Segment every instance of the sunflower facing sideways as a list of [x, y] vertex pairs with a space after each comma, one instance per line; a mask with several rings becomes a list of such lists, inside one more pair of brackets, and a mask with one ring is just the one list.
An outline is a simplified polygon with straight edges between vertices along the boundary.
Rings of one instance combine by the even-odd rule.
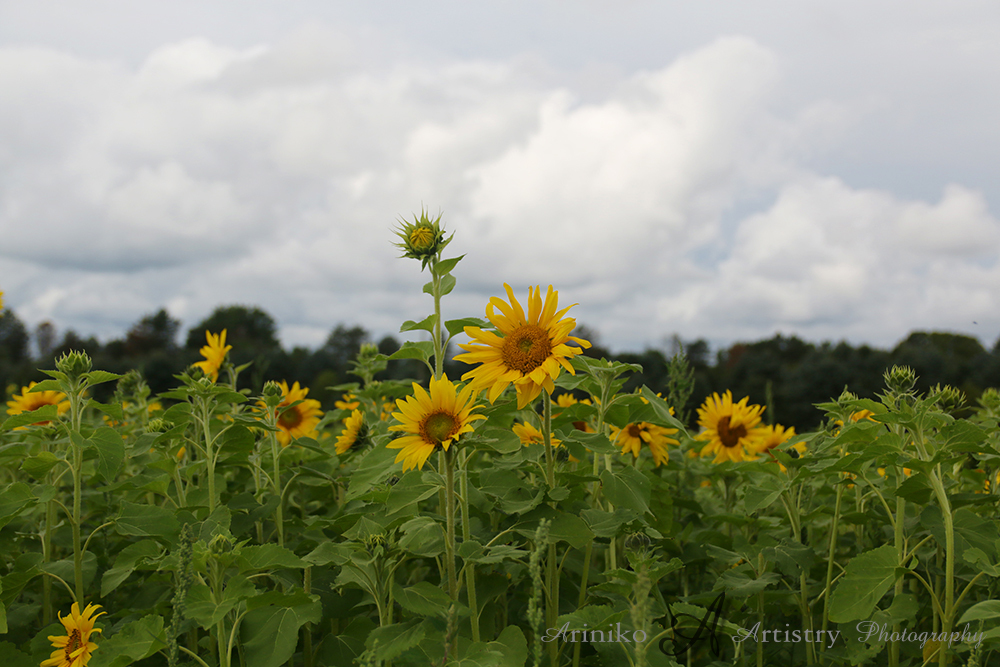
[[286, 382], [282, 380], [279, 384], [282, 391], [282, 400], [276, 408], [278, 415], [278, 427], [277, 438], [282, 447], [287, 447], [293, 439], [304, 437], [316, 438], [318, 434], [316, 428], [322, 416], [321, 404], [318, 400], [306, 398], [309, 388], [300, 388], [298, 381], [290, 389]]
[[441, 379], [431, 378], [429, 393], [417, 384], [413, 382], [413, 395], [395, 401], [399, 410], [391, 415], [401, 423], [389, 427], [389, 431], [400, 431], [406, 434], [390, 442], [387, 447], [391, 449], [401, 449], [394, 461], [403, 463], [403, 473], [413, 469], [420, 469], [435, 450], [439, 447], [446, 451], [463, 434], [473, 431], [471, 423], [476, 420], [485, 419], [485, 415], [471, 414], [475, 408], [476, 392], [471, 385], [466, 385], [459, 393], [454, 384], [444, 374]]
[[226, 340], [227, 330], [225, 328], [220, 334], [213, 334], [207, 331], [206, 334], [207, 345], [201, 348], [200, 352], [205, 358], [205, 360], [192, 364], [201, 369], [207, 377], [211, 378], [213, 382], [217, 381], [219, 372], [225, 360], [227, 352], [232, 349], [232, 345], [226, 345]]
[[737, 403], [733, 403], [731, 392], [727, 390], [721, 397], [716, 393], [709, 397], [702, 406], [698, 408], [699, 424], [703, 429], [695, 439], [708, 441], [701, 451], [702, 456], [715, 455], [714, 462], [751, 460], [755, 458], [756, 448], [755, 444], [764, 434], [764, 427], [759, 426], [764, 407], [757, 405], [747, 406], [748, 397], [744, 397]]
[[90, 637], [93, 633], [103, 631], [99, 628], [94, 628], [95, 619], [106, 612], [102, 612], [92, 615], [102, 606], [89, 604], [81, 614], [78, 603], [73, 602], [70, 614], [64, 617], [60, 613], [59, 618], [66, 631], [66, 636], [49, 636], [48, 638], [56, 650], [51, 653], [51, 658], [40, 663], [40, 667], [85, 667], [90, 660], [92, 653], [98, 648], [96, 644], [90, 641]]
[[628, 424], [623, 430], [611, 425], [611, 440], [617, 446], [622, 448], [622, 454], [632, 453], [634, 458], [638, 458], [643, 444], [648, 445], [656, 466], [666, 464], [669, 460], [669, 454], [667, 448], [668, 444], [679, 445], [679, 441], [669, 436], [677, 433], [677, 429], [663, 427], [644, 422]]
[[[590, 342], [569, 335], [577, 323], [574, 318], [562, 318], [572, 305], [557, 312], [558, 294], [550, 284], [543, 304], [539, 287], [529, 288], [527, 316], [509, 285], [504, 284], [509, 300], [509, 304], [498, 297], [491, 297], [486, 309], [487, 318], [496, 327], [498, 334], [476, 327], [465, 327], [464, 331], [474, 341], [458, 345], [467, 352], [454, 358], [470, 364], [482, 364], [463, 375], [462, 380], [469, 380], [474, 391], [489, 389], [488, 398], [492, 404], [512, 382], [517, 392], [517, 402], [519, 410], [536, 399], [543, 389], [550, 394], [554, 389], [554, 382], [563, 368], [575, 375], [569, 360], [591, 346]], [[582, 347], [567, 345], [571, 341]]]
[[364, 418], [364, 414], [360, 409], [355, 409], [349, 417], [343, 420], [344, 428], [336, 443], [335, 447], [337, 455], [342, 455], [364, 440], [367, 429]]

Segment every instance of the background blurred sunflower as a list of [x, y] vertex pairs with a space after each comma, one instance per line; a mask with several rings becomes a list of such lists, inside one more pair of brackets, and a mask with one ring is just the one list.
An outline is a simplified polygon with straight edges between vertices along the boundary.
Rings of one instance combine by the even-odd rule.
[[637, 459], [644, 442], [649, 448], [657, 467], [669, 461], [668, 444], [679, 445], [679, 441], [669, 436], [677, 433], [677, 429], [663, 427], [644, 422], [629, 424], [623, 429], [611, 426], [611, 438], [615, 445], [621, 447], [623, 455], [631, 452]]
[[201, 369], [213, 382], [217, 380], [219, 371], [224, 363], [227, 352], [233, 348], [225, 344], [226, 340], [227, 330], [224, 328], [221, 334], [213, 334], [206, 330], [206, 335], [207, 345], [200, 348], [200, 353], [205, 357], [204, 361], [196, 362], [193, 365]]
[[716, 393], [709, 397], [702, 406], [698, 408], [699, 424], [703, 429], [695, 439], [709, 441], [700, 452], [703, 457], [715, 453], [714, 462], [719, 463], [727, 460], [736, 461], [755, 459], [755, 442], [760, 439], [764, 432], [764, 428], [759, 426], [763, 406], [755, 405], [747, 405], [748, 396], [733, 404], [731, 392], [727, 390], [721, 397]]
[[[70, 404], [65, 394], [57, 391], [30, 392], [37, 383], [33, 381], [26, 387], [22, 387], [21, 395], [13, 395], [11, 400], [7, 402], [7, 415], [15, 415], [36, 410], [46, 405], [56, 405], [58, 415], [62, 415], [70, 409]], [[48, 424], [47, 420], [38, 424]]]
[[448, 450], [452, 442], [457, 440], [461, 434], [473, 431], [471, 422], [480, 419], [485, 419], [484, 415], [474, 414], [476, 393], [472, 386], [467, 384], [458, 394], [454, 384], [444, 374], [441, 379], [430, 379], [430, 394], [417, 384], [413, 383], [414, 395], [395, 401], [400, 411], [392, 414], [401, 423], [389, 427], [389, 431], [401, 431], [407, 434], [394, 440], [386, 446], [391, 449], [401, 449], [395, 461], [403, 461], [403, 472], [416, 468], [420, 469], [437, 447]]
[[[550, 285], [543, 305], [539, 287], [529, 288], [527, 316], [508, 285], [504, 283], [510, 304], [497, 297], [491, 297], [486, 309], [487, 317], [501, 335], [474, 327], [465, 327], [464, 332], [477, 342], [458, 345], [467, 352], [454, 358], [470, 364], [481, 363], [478, 367], [464, 374], [462, 380], [470, 380], [474, 391], [489, 389], [488, 397], [491, 403], [513, 382], [517, 392], [518, 408], [522, 408], [539, 396], [543, 388], [550, 394], [554, 389], [554, 380], [561, 373], [561, 367], [575, 374], [568, 360], [591, 346], [590, 342], [568, 335], [576, 325], [575, 319], [562, 317], [572, 306], [556, 312], [559, 294]], [[582, 347], [566, 345], [571, 341]]]
[[344, 430], [338, 438], [335, 447], [337, 455], [342, 455], [348, 451], [364, 438], [365, 425], [364, 414], [361, 410], [355, 409], [349, 417], [343, 420]]
[[300, 388], [298, 381], [290, 389], [286, 382], [282, 380], [279, 384], [282, 391], [283, 398], [277, 407], [279, 429], [277, 436], [279, 443], [284, 447], [288, 446], [293, 439], [304, 437], [318, 438], [316, 428], [322, 416], [321, 404], [318, 400], [306, 398], [309, 388]]

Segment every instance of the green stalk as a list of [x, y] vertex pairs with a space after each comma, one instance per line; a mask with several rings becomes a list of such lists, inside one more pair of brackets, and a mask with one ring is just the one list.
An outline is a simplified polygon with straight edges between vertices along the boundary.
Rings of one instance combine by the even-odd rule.
[[74, 488], [73, 515], [72, 528], [73, 534], [75, 590], [77, 600], [82, 604], [84, 600], [83, 587], [83, 556], [81, 540], [82, 479], [83, 452], [82, 439], [80, 432], [82, 414], [81, 403], [83, 389], [76, 386], [71, 394], [71, 429], [78, 437], [72, 438], [74, 463], [72, 469]]
[[[955, 603], [954, 596], [955, 541], [954, 522], [951, 506], [940, 477], [940, 465], [939, 463], [931, 473], [930, 480], [937, 499], [941, 507], [945, 530], [945, 590], [944, 597], [945, 601], [941, 632], [945, 634], [951, 633], [953, 625], [954, 607]], [[946, 667], [948, 661], [947, 646], [942, 643], [939, 653], [939, 667]]]
[[[831, 525], [830, 544], [828, 554], [827, 568], [823, 598], [822, 629], [825, 637], [828, 626], [828, 614], [830, 591], [832, 581], [834, 561], [838, 539], [838, 528], [844, 485], [839, 483], [837, 487], [835, 509]], [[821, 644], [820, 651], [821, 655], [826, 652], [826, 642]]]
[[[556, 627], [558, 612], [557, 553], [555, 542], [550, 542], [548, 551], [546, 581], [547, 589], [546, 616], [547, 626], [551, 628]], [[543, 408], [542, 431], [546, 462], [546, 479], [549, 492], [555, 488], [554, 465], [554, 454], [551, 442], [551, 398], [547, 391], [543, 391]], [[557, 642], [548, 642], [549, 663], [553, 667], [557, 666], [558, 656], [558, 649]]]
[[[474, 642], [480, 642], [479, 613], [477, 599], [475, 579], [475, 564], [471, 562], [464, 563], [468, 601], [471, 612], [471, 627]], [[463, 455], [461, 459], [460, 496], [462, 519], [462, 532], [463, 542], [471, 540], [468, 494], [468, 464], [469, 456]]]
[[[53, 499], [46, 503], [44, 525], [42, 536], [42, 547], [43, 563], [48, 563], [52, 561], [52, 531], [55, 520], [56, 503]], [[53, 620], [52, 592], [51, 578], [43, 577], [43, 627], [47, 627]], [[44, 440], [42, 448], [46, 453], [49, 449], [48, 442]], [[52, 474], [50, 471], [47, 475], [47, 480], [52, 484]]]
[[273, 477], [272, 481], [274, 492], [277, 496], [279, 500], [275, 512], [275, 518], [277, 529], [278, 545], [284, 547], [283, 508], [283, 496], [280, 483], [280, 449], [275, 432], [271, 431], [269, 435], [271, 446], [273, 465]]
[[435, 320], [433, 336], [434, 340], [435, 368], [434, 375], [436, 379], [440, 379], [443, 374], [443, 347], [441, 313], [441, 280], [436, 268], [439, 257], [438, 255], [430, 263], [430, 268], [432, 276], [432, 285], [435, 313]]
[[215, 468], [216, 458], [213, 449], [214, 442], [211, 434], [208, 403], [204, 397], [199, 398], [202, 416], [202, 429], [204, 433], [206, 452], [206, 459], [209, 493], [209, 515], [213, 513], [216, 507], [215, 482]]
[[[905, 499], [897, 495], [894, 538], [897, 554], [897, 561], [900, 567], [904, 566], [903, 562], [905, 557], [905, 537], [904, 533], [905, 511]], [[891, 641], [889, 656], [889, 667], [898, 667], [901, 644], [901, 640]], [[894, 592], [894, 598], [902, 594], [904, 581], [902, 576], [895, 581]], [[893, 626], [893, 633], [899, 633], [901, 626], [897, 621]]]
[[446, 552], [445, 556], [449, 595], [454, 603], [458, 603], [458, 585], [455, 564], [456, 539], [455, 532], [454, 449], [450, 448], [445, 453], [445, 483], [446, 541], [445, 539]]

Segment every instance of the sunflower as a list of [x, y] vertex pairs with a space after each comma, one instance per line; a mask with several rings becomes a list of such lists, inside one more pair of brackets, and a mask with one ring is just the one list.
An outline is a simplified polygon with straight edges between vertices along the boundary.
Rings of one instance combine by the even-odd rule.
[[[58, 415], [62, 415], [70, 409], [70, 404], [65, 394], [57, 391], [49, 391], [31, 392], [31, 389], [38, 383], [31, 381], [27, 387], [22, 387], [21, 395], [13, 395], [11, 400], [7, 402], [7, 415], [15, 415], [36, 410], [46, 405], [56, 405]], [[50, 422], [46, 420], [37, 423], [36, 425], [44, 425]]]
[[[489, 388], [488, 397], [491, 403], [513, 382], [516, 389], [519, 409], [536, 399], [544, 388], [550, 395], [554, 389], [554, 382], [563, 368], [576, 374], [568, 360], [592, 346], [589, 342], [569, 335], [577, 323], [574, 318], [561, 318], [572, 306], [557, 312], [558, 294], [550, 284], [543, 304], [539, 287], [529, 288], [527, 317], [509, 285], [504, 284], [510, 304], [497, 297], [491, 297], [486, 309], [486, 315], [501, 335], [476, 327], [465, 327], [464, 331], [476, 342], [458, 345], [467, 352], [454, 358], [470, 364], [481, 363], [478, 367], [464, 374], [462, 380], [470, 379], [474, 392]], [[566, 345], [571, 341], [582, 347]]]
[[364, 439], [367, 429], [365, 424], [364, 415], [359, 409], [355, 409], [349, 417], [343, 420], [344, 430], [338, 438], [335, 448], [338, 455], [344, 454], [358, 443]]
[[2, 291], [0, 291], [0, 312], [2, 312], [3, 308], [3, 296], [4, 292]]
[[214, 335], [206, 330], [206, 339], [208, 344], [200, 349], [200, 354], [206, 357], [204, 361], [197, 362], [193, 365], [201, 369], [205, 375], [211, 378], [213, 382], [217, 380], [219, 371], [224, 363], [227, 352], [232, 349], [232, 345], [226, 345], [226, 340], [227, 330], [225, 328], [220, 334]]
[[669, 436], [677, 433], [677, 429], [663, 427], [643, 422], [628, 424], [623, 430], [611, 425], [611, 439], [618, 446], [622, 448], [623, 455], [631, 452], [636, 459], [644, 442], [648, 445], [657, 467], [668, 462], [669, 456], [667, 449], [668, 444], [679, 445], [679, 441]]
[[764, 429], [759, 425], [764, 406], [754, 405], [747, 405], [748, 396], [734, 404], [729, 390], [721, 397], [716, 393], [709, 397], [702, 406], [698, 408], [699, 423], [704, 428], [695, 439], [709, 441], [700, 452], [703, 457], [715, 453], [714, 462], [751, 460], [755, 451], [754, 444], [763, 435]]
[[342, 399], [334, 402], [335, 407], [339, 409], [351, 411], [359, 408], [360, 404], [355, 394], [350, 393], [342, 394]]
[[[514, 424], [512, 431], [516, 434], [523, 445], [528, 446], [532, 444], [544, 444], [543, 433], [528, 422], [518, 424]], [[560, 440], [550, 436], [550, 442], [553, 447], [557, 447], [562, 444]]]
[[279, 383], [282, 392], [283, 399], [276, 408], [279, 429], [277, 436], [279, 443], [284, 447], [288, 446], [292, 440], [302, 437], [319, 437], [316, 428], [323, 414], [320, 408], [320, 402], [314, 399], [306, 399], [309, 388], [300, 388], [299, 383], [295, 382], [290, 390], [285, 380]]
[[91, 615], [99, 609], [100, 605], [89, 604], [81, 615], [78, 603], [73, 602], [69, 616], [64, 617], [58, 616], [66, 631], [66, 636], [49, 636], [48, 638], [57, 650], [53, 651], [50, 658], [40, 663], [40, 667], [82, 667], [87, 665], [93, 652], [98, 648], [96, 644], [90, 641], [91, 634], [103, 631], [99, 628], [94, 628], [95, 619], [106, 612]]
[[[761, 434], [758, 439], [754, 444], [754, 451], [761, 454], [766, 453], [771, 457], [771, 460], [776, 461], [770, 451], [780, 446], [796, 435], [793, 427], [786, 428], [780, 425], [768, 425], [761, 428]], [[786, 451], [795, 459], [807, 451], [804, 443], [798, 442]], [[782, 463], [778, 462], [779, 467], [782, 472], [787, 472], [786, 468]]]
[[457, 394], [455, 385], [444, 374], [441, 379], [430, 379], [430, 394], [417, 384], [413, 383], [414, 395], [395, 401], [400, 411], [392, 414], [401, 423], [389, 427], [389, 431], [403, 431], [405, 435], [394, 440], [386, 446], [391, 449], [401, 449], [395, 461], [403, 461], [403, 472], [416, 468], [420, 469], [438, 446], [446, 451], [459, 436], [472, 430], [471, 421], [486, 418], [482, 415], [474, 414], [476, 394], [471, 384], [466, 386]]
[[[592, 404], [590, 399], [586, 399], [579, 400], [571, 394], [567, 393], [562, 393], [555, 400], [557, 406], [561, 408], [568, 408], [578, 403], [588, 405]], [[582, 420], [571, 423], [575, 429], [588, 433], [593, 433], [595, 432], [588, 422]], [[562, 412], [553, 413], [553, 418], [558, 417]]]

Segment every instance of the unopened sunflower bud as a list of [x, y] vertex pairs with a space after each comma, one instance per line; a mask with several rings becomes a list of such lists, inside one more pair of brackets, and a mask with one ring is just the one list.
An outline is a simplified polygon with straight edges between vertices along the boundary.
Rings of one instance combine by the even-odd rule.
[[87, 352], [71, 350], [59, 358], [55, 362], [57, 370], [67, 375], [71, 381], [75, 381], [92, 369], [92, 359], [85, 353]]
[[117, 387], [117, 393], [123, 397], [128, 397], [138, 395], [145, 384], [140, 373], [134, 369], [129, 371], [118, 380]]
[[160, 418], [155, 418], [148, 421], [146, 428], [146, 433], [161, 433], [169, 430], [172, 426], [172, 424], [164, 419]]
[[907, 366], [893, 366], [891, 369], [885, 372], [884, 377], [885, 382], [888, 388], [893, 392], [901, 395], [910, 393], [913, 389], [915, 385], [917, 377], [913, 369]]
[[440, 224], [441, 215], [432, 221], [423, 210], [419, 217], [415, 217], [412, 223], [401, 219], [399, 228], [394, 231], [402, 242], [394, 244], [404, 252], [402, 256], [421, 260], [423, 268], [447, 246], [452, 237], [445, 238], [445, 233]]
[[626, 550], [638, 552], [645, 552], [651, 545], [651, 540], [645, 533], [637, 532], [628, 535], [625, 540], [625, 546]]
[[227, 553], [232, 550], [233, 542], [227, 535], [219, 534], [212, 538], [208, 545], [209, 552], [215, 555], [219, 555]]
[[962, 408], [965, 402], [965, 396], [962, 391], [950, 385], [943, 385], [937, 384], [931, 391], [931, 395], [937, 395], [936, 405], [943, 411], [950, 414]]
[[282, 401], [283, 393], [280, 385], [273, 381], [267, 381], [264, 385], [262, 392], [262, 398], [267, 407], [274, 408]]
[[845, 389], [836, 401], [842, 405], [849, 402], [858, 400], [858, 396], [855, 394]]
[[984, 409], [991, 412], [996, 412], [1000, 411], [1000, 391], [994, 388], [988, 388], [981, 394], [977, 401], [982, 407]]

